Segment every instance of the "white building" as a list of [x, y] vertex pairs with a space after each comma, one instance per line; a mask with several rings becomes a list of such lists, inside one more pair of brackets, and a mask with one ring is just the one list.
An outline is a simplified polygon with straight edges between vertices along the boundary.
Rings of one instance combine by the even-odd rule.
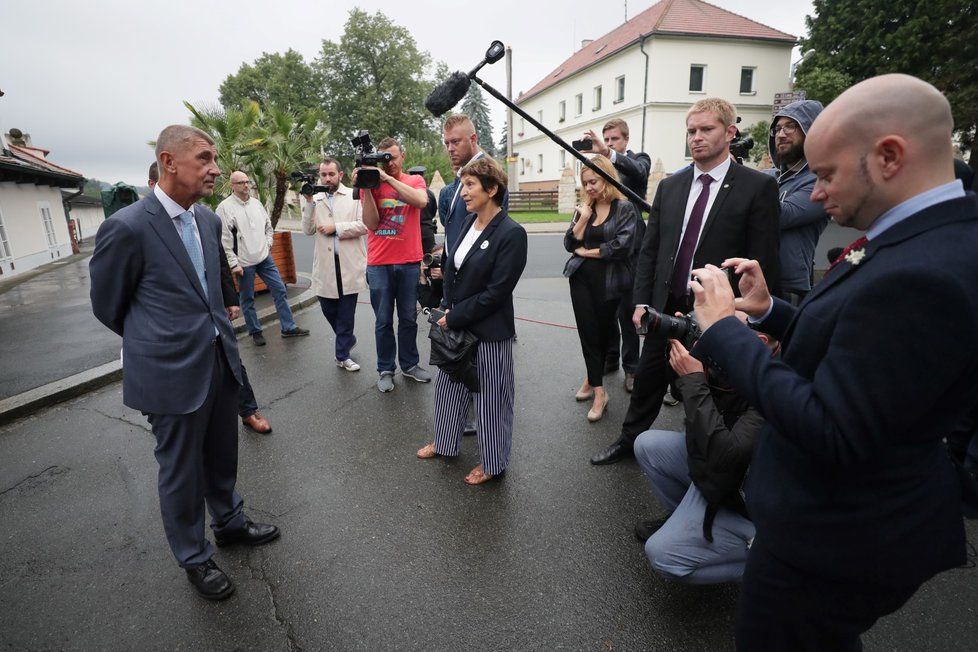
[[69, 206], [69, 220], [74, 226], [75, 239], [80, 243], [89, 241], [93, 242], [98, 228], [105, 219], [105, 215], [102, 200], [86, 195], [75, 195], [73, 192], [71, 197], [66, 200]]
[[83, 175], [46, 160], [49, 151], [31, 146], [29, 135], [11, 129], [0, 141], [0, 279], [4, 279], [72, 254], [72, 243], [69, 233], [61, 188], [80, 190], [84, 183]]
[[[685, 137], [685, 113], [692, 104], [705, 97], [722, 97], [737, 106], [742, 130], [762, 120], [770, 120], [774, 94], [789, 89], [790, 56], [797, 38], [699, 0], [662, 0], [606, 35], [583, 43], [581, 48], [516, 100], [520, 107], [569, 143], [591, 128], [600, 135], [602, 126], [611, 118], [623, 118], [630, 127], [630, 150], [648, 152], [653, 162], [661, 160], [667, 173], [690, 163]], [[514, 115], [514, 144], [521, 190], [554, 190], [564, 166], [576, 161], [531, 124]]]

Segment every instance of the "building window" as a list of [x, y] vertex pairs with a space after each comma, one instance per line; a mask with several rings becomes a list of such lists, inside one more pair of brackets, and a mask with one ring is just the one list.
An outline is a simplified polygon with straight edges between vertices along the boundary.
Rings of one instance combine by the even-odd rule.
[[521, 117], [520, 120], [519, 127], [518, 136], [521, 137], [524, 135], [525, 131], [525, 119]]
[[540, 110], [537, 113], [537, 120], [542, 126], [543, 122], [543, 112], [544, 111]]
[[615, 85], [615, 98], [614, 103], [620, 103], [624, 101], [625, 89], [625, 76], [621, 76], [616, 78]]
[[575, 97], [575, 115], [578, 116], [582, 115], [583, 111], [583, 94], [577, 94]]
[[11, 258], [11, 252], [8, 238], [4, 222], [3, 221], [2, 213], [0, 213], [0, 260]]
[[685, 151], [684, 155], [687, 160], [691, 159], [692, 158], [690, 149], [688, 139], [685, 139]]
[[689, 92], [694, 93], [700, 93], [705, 92], [705, 65], [692, 64], [690, 68], [689, 87]]
[[566, 151], [560, 148], [559, 153], [559, 160], [560, 170], [563, 171], [566, 166]]
[[592, 111], [597, 111], [601, 109], [602, 99], [602, 86], [595, 86], [593, 92], [593, 102]]
[[543, 154], [539, 154], [538, 157], [538, 173], [542, 173], [543, 171]]
[[559, 122], [564, 122], [566, 118], [566, 101], [560, 101], [558, 107], [558, 118]]
[[740, 95], [755, 95], [754, 82], [754, 76], [755, 68], [751, 67], [742, 67], [740, 81]]
[[48, 246], [53, 247], [57, 245], [57, 240], [49, 206], [41, 204], [39, 208], [47, 240]]

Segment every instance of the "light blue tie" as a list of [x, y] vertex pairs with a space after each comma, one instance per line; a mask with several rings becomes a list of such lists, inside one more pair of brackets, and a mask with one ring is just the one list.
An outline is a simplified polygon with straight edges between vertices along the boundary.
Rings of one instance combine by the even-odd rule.
[[199, 280], [204, 291], [205, 296], [208, 296], [204, 265], [202, 253], [200, 246], [194, 234], [193, 219], [193, 215], [189, 210], [179, 215], [182, 226], [182, 240], [196, 271]]

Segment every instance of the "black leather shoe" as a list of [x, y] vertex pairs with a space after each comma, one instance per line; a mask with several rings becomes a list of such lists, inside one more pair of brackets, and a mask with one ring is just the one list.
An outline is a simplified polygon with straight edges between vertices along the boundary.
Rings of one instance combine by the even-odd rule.
[[635, 536], [640, 542], [644, 543], [665, 524], [672, 514], [670, 513], [665, 516], [651, 521], [641, 521], [635, 525], [634, 530]]
[[615, 442], [600, 452], [591, 457], [590, 463], [594, 465], [604, 465], [614, 463], [630, 454], [631, 449], [619, 442]]
[[234, 592], [235, 588], [229, 577], [222, 571], [212, 559], [208, 559], [205, 563], [185, 568], [188, 579], [198, 593], [207, 600], [224, 600]]
[[253, 523], [249, 519], [243, 527], [230, 533], [219, 535], [215, 535], [215, 541], [217, 546], [222, 547], [235, 544], [240, 544], [256, 546], [265, 544], [279, 537], [280, 533], [279, 527], [269, 524]]

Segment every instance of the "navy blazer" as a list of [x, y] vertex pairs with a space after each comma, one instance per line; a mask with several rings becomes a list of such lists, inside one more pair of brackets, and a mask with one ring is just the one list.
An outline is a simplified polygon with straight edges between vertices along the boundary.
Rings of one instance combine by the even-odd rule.
[[959, 487], [941, 439], [978, 403], [978, 219], [978, 202], [973, 195], [935, 205], [889, 228], [864, 246], [865, 257], [856, 265], [843, 261], [830, 271], [796, 310], [781, 300], [760, 327], [782, 340], [782, 360], [772, 359], [766, 347], [734, 318], [725, 318], [706, 331], [694, 349], [696, 357], [708, 357], [720, 366], [734, 386], [767, 419], [748, 476], [747, 505], [757, 529], [757, 541], [786, 563], [823, 578], [910, 588], [939, 572], [962, 564], [966, 556]]
[[[445, 247], [446, 251], [459, 241], [465, 225], [465, 218], [470, 215], [459, 192], [458, 197], [455, 196], [460, 180], [457, 176], [453, 182], [444, 187], [439, 193], [438, 208], [439, 218], [444, 228], [445, 234]], [[502, 207], [504, 211], [508, 211], [508, 190], [505, 190], [503, 197]]]
[[189, 414], [203, 404], [210, 386], [214, 361], [214, 340], [218, 337], [236, 379], [240, 382], [239, 358], [236, 339], [225, 309], [221, 277], [221, 219], [202, 205], [195, 205], [195, 218], [201, 241], [207, 287], [206, 295], [177, 229], [157, 198], [152, 194], [115, 213], [99, 227], [93, 256], [90, 262], [91, 301], [96, 318], [123, 338], [123, 399], [126, 406], [149, 414]]
[[[467, 254], [460, 268], [456, 268], [453, 253], [447, 254], [443, 264], [444, 286], [443, 306], [450, 309], [446, 319], [448, 327], [456, 330], [467, 329], [483, 341], [501, 341], [515, 337], [515, 318], [512, 293], [520, 278], [527, 262], [527, 234], [523, 227], [512, 220], [504, 209], [500, 211], [483, 231]], [[475, 214], [468, 214], [459, 237], [460, 241], [475, 221]]]
[[[740, 257], [757, 259], [772, 291], [777, 292], [779, 285], [779, 251], [780, 235], [778, 187], [775, 178], [731, 161], [727, 175], [720, 183], [720, 188], [709, 213], [705, 218], [691, 269], [696, 269], [708, 264], [720, 265], [725, 258]], [[637, 258], [633, 298], [636, 305], [649, 305], [661, 312], [669, 299], [676, 254], [679, 248], [688, 197], [693, 180], [694, 166], [689, 166], [660, 182], [653, 201], [647, 229]]]

